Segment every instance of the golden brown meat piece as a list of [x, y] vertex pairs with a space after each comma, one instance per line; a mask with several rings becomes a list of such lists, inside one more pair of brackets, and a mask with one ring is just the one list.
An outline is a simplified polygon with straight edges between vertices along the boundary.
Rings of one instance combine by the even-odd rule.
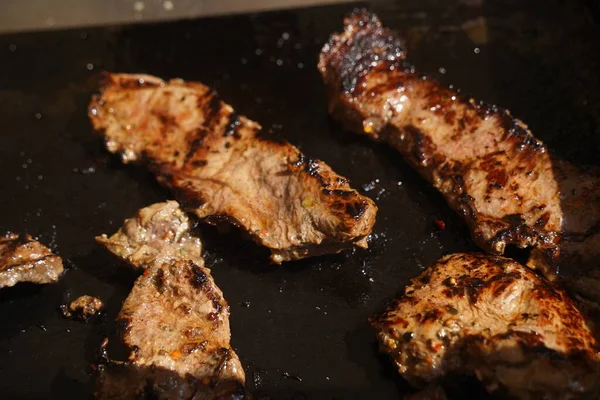
[[97, 397], [101, 399], [125, 399], [152, 398], [168, 400], [173, 399], [242, 399], [245, 395], [244, 385], [245, 375], [238, 357], [230, 344], [229, 307], [202, 259], [200, 241], [190, 236], [188, 221], [175, 202], [155, 204], [140, 211], [135, 217], [128, 220], [115, 236], [99, 241], [120, 257], [129, 261], [136, 269], [144, 269], [144, 273], [138, 278], [117, 319], [120, 337], [131, 352], [129, 361], [124, 363], [109, 361], [102, 366], [98, 382]]
[[67, 318], [72, 318], [79, 319], [83, 321], [87, 321], [99, 313], [104, 308], [104, 304], [101, 299], [88, 295], [84, 295], [71, 302], [69, 305], [63, 305], [60, 307], [64, 317]]
[[520, 399], [553, 399], [598, 398], [600, 383], [598, 345], [579, 310], [565, 292], [527, 268], [507, 258], [477, 254], [454, 254], [443, 258], [412, 281], [401, 297], [393, 302], [384, 313], [372, 319], [372, 324], [378, 331], [381, 348], [392, 356], [401, 375], [414, 385], [419, 386], [435, 381], [448, 374], [475, 374], [491, 393], [502, 393]]
[[58, 280], [64, 271], [63, 263], [61, 258], [51, 252], [51, 250], [34, 240], [28, 234], [21, 238], [18, 234], [8, 233], [0, 238], [0, 288], [5, 287], [10, 287], [20, 282], [29, 282], [39, 284], [43, 284], [55, 282]]
[[[395, 147], [415, 169], [441, 192], [449, 204], [468, 224], [475, 242], [484, 250], [501, 255], [508, 245], [536, 248], [529, 265], [542, 271], [553, 280], [558, 270], [565, 273], [565, 280], [575, 284], [582, 273], [583, 261], [594, 268], [600, 252], [600, 183], [597, 174], [584, 173], [570, 164], [552, 157], [545, 145], [533, 136], [524, 123], [512, 117], [507, 110], [463, 98], [459, 94], [420, 74], [405, 60], [407, 53], [403, 40], [394, 32], [384, 27], [375, 15], [359, 10], [346, 18], [344, 32], [333, 35], [321, 52], [319, 67], [327, 87], [331, 114], [349, 129]], [[580, 287], [600, 300], [598, 280], [592, 280], [593, 289]]]
[[212, 90], [202, 84], [177, 80], [167, 82], [155, 77], [144, 75], [108, 74], [100, 95], [94, 97], [90, 105], [90, 118], [95, 129], [104, 136], [107, 149], [122, 156], [123, 162], [141, 162], [153, 171], [161, 183], [172, 189], [185, 209], [210, 222], [227, 220], [246, 231], [256, 242], [270, 249], [275, 263], [323, 254], [335, 253], [352, 246], [367, 248], [366, 238], [372, 230], [377, 209], [373, 202], [352, 189], [345, 178], [338, 175], [325, 163], [310, 159], [289, 143], [265, 133], [257, 123], [235, 113], [232, 107], [222, 102]]

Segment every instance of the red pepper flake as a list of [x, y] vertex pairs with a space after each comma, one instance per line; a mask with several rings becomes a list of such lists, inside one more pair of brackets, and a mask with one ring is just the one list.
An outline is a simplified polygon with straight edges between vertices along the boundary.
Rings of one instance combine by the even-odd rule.
[[436, 352], [440, 350], [443, 346], [443, 344], [441, 343], [435, 343], [437, 344], [432, 344], [431, 346], [432, 350], [436, 351]]
[[148, 268], [146, 268], [143, 273], [143, 275], [147, 277], [148, 275], [149, 277], [149, 273], [150, 273]]
[[444, 230], [446, 226], [445, 222], [442, 220], [434, 218], [433, 222], [439, 230]]

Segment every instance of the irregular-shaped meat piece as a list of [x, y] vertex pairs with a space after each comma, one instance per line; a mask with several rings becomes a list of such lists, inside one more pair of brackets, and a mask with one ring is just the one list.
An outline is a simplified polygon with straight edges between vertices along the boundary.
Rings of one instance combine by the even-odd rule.
[[381, 347], [392, 356], [402, 376], [416, 386], [435, 381], [448, 373], [476, 374], [490, 392], [499, 392], [523, 399], [569, 399], [592, 394], [598, 397], [600, 384], [598, 345], [579, 310], [565, 292], [527, 268], [507, 258], [477, 254], [454, 254], [443, 258], [411, 282], [402, 297], [392, 303], [385, 312], [370, 321], [377, 328]]
[[[100, 241], [109, 249], [144, 271], [143, 275], [138, 278], [119, 315], [117, 322], [122, 339], [132, 353], [127, 363], [110, 362], [102, 367], [98, 382], [98, 397], [102, 399], [135, 399], [147, 397], [161, 399], [244, 399], [245, 375], [238, 357], [230, 344], [229, 309], [221, 291], [215, 284], [209, 270], [203, 266], [200, 241], [190, 236], [188, 221], [174, 202], [155, 204], [140, 211], [137, 216], [126, 221], [124, 227], [109, 240]], [[178, 251], [184, 246], [185, 252]]]
[[52, 253], [51, 250], [34, 240], [28, 234], [21, 238], [18, 234], [8, 233], [0, 239], [0, 287], [10, 287], [20, 282], [30, 282], [38, 284], [43, 284], [55, 282], [59, 279], [64, 270], [62, 259], [58, 256]]
[[235, 113], [232, 107], [219, 100], [214, 92], [202, 84], [175, 80], [165, 82], [158, 78], [144, 75], [108, 74], [100, 95], [94, 97], [90, 105], [90, 117], [95, 129], [104, 136], [108, 151], [121, 154], [123, 162], [141, 162], [153, 171], [161, 183], [173, 189], [185, 209], [210, 222], [227, 220], [243, 229], [258, 243], [269, 248], [275, 263], [321, 254], [335, 253], [352, 246], [367, 248], [366, 238], [372, 230], [377, 208], [371, 200], [359, 194], [349, 186], [348, 181], [322, 162], [309, 159], [289, 143], [266, 134], [258, 124]]
[[96, 237], [97, 241], [113, 253], [136, 268], [142, 269], [152, 265], [160, 265], [166, 262], [182, 259], [194, 261], [197, 265], [203, 265], [203, 260], [201, 256], [201, 244], [199, 238], [190, 235], [191, 224], [188, 218], [175, 201], [162, 202], [143, 208], [133, 217], [126, 220], [121, 228], [109, 238], [106, 234]]
[[104, 307], [102, 300], [96, 297], [84, 295], [71, 302], [69, 305], [62, 305], [61, 310], [65, 318], [74, 318], [86, 321], [98, 314]]
[[[220, 290], [214, 283], [209, 271], [191, 261], [178, 260], [166, 263], [159, 267], [151, 268], [137, 280], [120, 313], [117, 321], [123, 341], [131, 351], [130, 361], [124, 365], [114, 364], [104, 368], [99, 380], [98, 397], [102, 399], [134, 399], [152, 394], [151, 398], [164, 399], [240, 399], [244, 397], [245, 375], [237, 355], [230, 345], [229, 308]], [[124, 369], [129, 379], [124, 379], [120, 375]]]
[[535, 247], [538, 254], [529, 264], [552, 278], [558, 269], [571, 268], [574, 275], [580, 266], [575, 254], [596, 259], [600, 252], [600, 184], [597, 176], [583, 173], [567, 163], [553, 158], [543, 143], [534, 137], [523, 122], [513, 118], [507, 110], [462, 98], [457, 92], [444, 87], [434, 80], [424, 77], [405, 61], [406, 49], [403, 41], [392, 31], [383, 27], [377, 17], [364, 11], [357, 11], [346, 19], [344, 32], [333, 35], [321, 52], [319, 67], [327, 87], [331, 114], [349, 129], [395, 147], [413, 167], [442, 193], [449, 204], [468, 224], [475, 242], [486, 251], [502, 255], [506, 246]]

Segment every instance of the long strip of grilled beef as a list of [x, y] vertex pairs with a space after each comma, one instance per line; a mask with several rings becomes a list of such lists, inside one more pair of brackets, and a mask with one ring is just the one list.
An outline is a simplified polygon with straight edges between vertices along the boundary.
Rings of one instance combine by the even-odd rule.
[[[463, 98], [458, 93], [419, 73], [405, 60], [407, 53], [403, 40], [394, 32], [384, 27], [376, 16], [365, 11], [356, 11], [346, 19], [344, 32], [333, 34], [321, 52], [319, 66], [328, 91], [330, 112], [348, 129], [389, 144], [398, 150], [415, 169], [441, 192], [449, 204], [468, 224], [475, 242], [484, 250], [501, 255], [508, 245], [536, 248], [528, 265], [543, 270], [550, 279], [560, 270], [571, 269], [571, 278], [580, 273], [581, 263], [596, 259], [600, 252], [600, 183], [596, 175], [584, 173], [566, 162], [554, 158], [543, 143], [534, 137], [523, 122], [512, 117], [507, 110]], [[600, 283], [595, 292], [600, 293]]]
[[395, 362], [401, 375], [417, 387], [434, 382], [450, 374], [474, 374], [484, 384], [488, 391], [522, 399], [552, 399], [597, 398], [600, 394], [600, 365], [599, 346], [584, 318], [566, 292], [528, 268], [504, 257], [478, 254], [454, 254], [443, 258], [412, 281], [402, 296], [390, 304], [386, 311], [370, 320], [377, 330], [382, 350], [390, 354]]
[[276, 263], [320, 254], [335, 253], [352, 246], [367, 248], [366, 238], [372, 230], [377, 209], [373, 202], [352, 189], [345, 178], [338, 175], [323, 162], [309, 159], [291, 144], [265, 133], [257, 123], [236, 114], [232, 107], [219, 100], [215, 92], [202, 84], [178, 80], [164, 81], [155, 77], [144, 75], [108, 74], [100, 95], [94, 97], [90, 105], [90, 117], [94, 127], [103, 135], [108, 151], [121, 154], [123, 162], [141, 162], [153, 171], [161, 183], [172, 189], [185, 209], [210, 222], [226, 219], [246, 231], [255, 241], [271, 250], [272, 260]]
[[201, 242], [189, 234], [189, 220], [174, 201], [152, 205], [139, 211], [136, 216], [125, 221], [124, 226], [109, 239], [102, 235], [98, 241], [115, 254], [131, 263], [137, 269], [144, 269], [124, 303], [117, 320], [120, 337], [131, 352], [128, 362], [108, 361], [102, 365], [98, 381], [97, 399], [136, 399], [141, 398], [164, 399], [245, 399], [245, 375], [238, 357], [230, 344], [229, 309], [221, 291], [216, 285], [201, 256]]
[[45, 246], [34, 240], [28, 234], [22, 237], [13, 233], [8, 233], [0, 238], [0, 288], [5, 287], [10, 287], [20, 282], [29, 282], [39, 284], [43, 284], [55, 282], [58, 280], [64, 271], [62, 259]]

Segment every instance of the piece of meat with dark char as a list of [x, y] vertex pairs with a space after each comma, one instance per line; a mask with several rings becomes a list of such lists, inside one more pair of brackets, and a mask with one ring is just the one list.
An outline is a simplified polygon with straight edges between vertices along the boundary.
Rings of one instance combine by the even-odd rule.
[[7, 233], [0, 238], [0, 288], [5, 287], [10, 287], [20, 282], [29, 282], [39, 284], [44, 284], [56, 282], [60, 278], [64, 271], [62, 258], [52, 253], [52, 251], [28, 235], [20, 236], [13, 233]]
[[189, 234], [189, 220], [174, 201], [153, 205], [140, 211], [135, 217], [126, 220], [123, 228], [109, 239], [102, 237], [99, 241], [120, 257], [131, 262], [135, 268], [144, 270], [124, 303], [117, 320], [118, 333], [131, 353], [129, 360], [125, 362], [106, 360], [100, 366], [96, 398], [125, 400], [142, 398], [163, 399], [245, 399], [245, 375], [238, 357], [230, 344], [229, 307], [201, 258], [201, 242]]
[[[584, 262], [595, 268], [600, 251], [600, 182], [597, 174], [585, 173], [573, 166], [552, 156], [544, 144], [534, 137], [523, 122], [515, 118], [506, 110], [464, 98], [455, 91], [444, 87], [439, 83], [418, 73], [406, 60], [407, 51], [403, 40], [394, 32], [384, 27], [376, 16], [365, 11], [356, 11], [345, 20], [345, 31], [332, 36], [321, 52], [319, 67], [328, 91], [329, 107], [333, 116], [349, 129], [395, 147], [417, 171], [442, 193], [448, 203], [468, 224], [474, 241], [484, 250], [501, 255], [508, 245], [535, 249], [528, 265], [542, 271], [549, 279], [554, 279], [560, 269], [566, 284], [574, 287]], [[596, 290], [586, 290], [600, 300], [600, 284], [595, 280]]]
[[152, 170], [162, 184], [172, 189], [184, 208], [209, 222], [229, 221], [243, 229], [255, 241], [271, 250], [273, 261], [277, 263], [311, 256], [337, 252], [352, 246], [367, 248], [367, 236], [371, 233], [377, 209], [373, 201], [352, 189], [346, 178], [338, 175], [325, 163], [309, 159], [294, 146], [263, 131], [257, 123], [236, 114], [232, 107], [220, 101], [214, 92], [202, 84], [177, 80], [167, 82], [155, 77], [144, 75], [107, 74], [100, 95], [94, 97], [90, 105], [90, 118], [95, 129], [104, 136], [107, 150], [120, 154], [124, 162], [140, 162]]
[[554, 399], [597, 398], [600, 394], [600, 358], [598, 354], [598, 344], [580, 311], [565, 292], [530, 269], [504, 257], [478, 254], [454, 254], [443, 258], [416, 278], [406, 287], [402, 296], [390, 304], [386, 311], [370, 320], [377, 331], [382, 350], [390, 354], [403, 377], [416, 386], [434, 383], [448, 374], [474, 374], [490, 392], [520, 399]]

